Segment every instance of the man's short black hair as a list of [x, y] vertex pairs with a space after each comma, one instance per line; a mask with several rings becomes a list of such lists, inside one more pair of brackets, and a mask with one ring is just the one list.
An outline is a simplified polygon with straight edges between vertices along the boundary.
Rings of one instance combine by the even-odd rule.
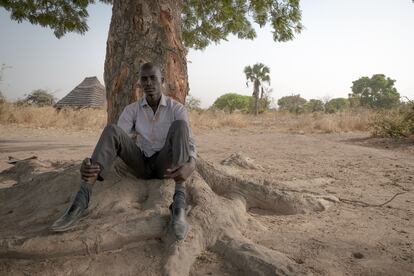
[[161, 71], [160, 66], [157, 65], [151, 62], [149, 62], [142, 64], [140, 67], [140, 73], [143, 70], [153, 69], [157, 69], [160, 73], [161, 75]]

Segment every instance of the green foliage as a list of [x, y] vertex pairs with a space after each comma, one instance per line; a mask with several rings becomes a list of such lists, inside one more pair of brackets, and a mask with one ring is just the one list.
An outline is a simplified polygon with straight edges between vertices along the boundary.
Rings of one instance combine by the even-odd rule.
[[307, 102], [306, 102], [304, 106], [304, 110], [307, 112], [320, 112], [324, 111], [324, 103], [320, 100], [314, 99], [312, 99]]
[[[32, 24], [37, 24], [42, 26], [51, 28], [54, 32], [55, 36], [59, 38], [69, 32], [85, 33], [88, 29], [87, 20], [88, 14], [87, 9], [88, 5], [97, 2], [93, 0], [46, 0], [38, 1], [16, 0], [0, 0], [0, 6], [11, 12], [11, 19], [19, 22], [28, 21]], [[100, 1], [103, 2], [111, 2], [109, 1]]]
[[285, 96], [279, 99], [277, 103], [281, 111], [288, 111], [292, 113], [297, 113], [295, 114], [303, 113], [305, 110], [306, 99], [302, 98], [299, 93], [298, 95]]
[[[272, 93], [272, 89], [270, 88], [266, 88], [262, 87], [261, 89], [261, 93], [260, 98], [258, 104], [258, 112], [261, 113], [268, 111], [270, 107], [271, 101], [271, 99], [270, 94]], [[251, 113], [253, 110], [248, 111]], [[250, 106], [253, 106], [251, 103]]]
[[185, 103], [186, 108], [189, 110], [201, 110], [201, 103], [200, 99], [198, 99], [190, 95], [189, 94], [186, 98]]
[[239, 0], [235, 1], [219, 0], [208, 0], [202, 1], [194, 0], [184, 1], [182, 12], [183, 24], [183, 38], [186, 46], [192, 48], [199, 49], [203, 49], [213, 42], [216, 43], [226, 39], [230, 33], [241, 39], [254, 39], [257, 35], [252, 25], [253, 21], [263, 28], [269, 22], [272, 28], [274, 41], [288, 41], [294, 39], [294, 33], [300, 33], [303, 28], [301, 22], [301, 11], [299, 5], [299, 0]]
[[235, 93], [227, 93], [217, 98], [212, 107], [218, 109], [227, 111], [231, 113], [235, 111], [235, 110], [248, 111], [251, 99], [251, 97], [249, 96], [240, 95]]
[[379, 108], [388, 109], [397, 106], [400, 102], [400, 95], [397, 90], [394, 86], [395, 80], [389, 78], [382, 74], [374, 74], [371, 78], [367, 77], [363, 77], [353, 82], [352, 93], [348, 96], [351, 100], [352, 106], [360, 105], [360, 106], [372, 108]]
[[325, 112], [328, 113], [334, 113], [343, 111], [349, 108], [350, 104], [349, 105], [349, 100], [345, 98], [336, 98], [332, 99], [325, 104]]
[[[263, 99], [259, 99], [258, 106], [258, 113], [263, 113], [269, 110], [270, 104], [270, 99], [268, 98], [261, 98]], [[255, 111], [251, 109], [253, 100], [254, 99], [250, 97], [250, 100], [251, 102], [249, 106], [249, 113], [253, 113]]]
[[268, 67], [262, 63], [257, 63], [252, 66], [247, 66], [244, 68], [244, 72], [246, 76], [247, 81], [250, 82], [254, 83], [258, 81], [260, 85], [264, 82], [266, 82], [270, 85], [270, 71], [269, 67]]
[[55, 104], [55, 100], [54, 96], [49, 93], [48, 91], [42, 89], [38, 89], [33, 91], [26, 97], [26, 98], [19, 102], [19, 104], [27, 104], [31, 105], [44, 106], [53, 105]]
[[[298, 0], [238, 0], [234, 1], [222, 0], [189, 0], [182, 2], [182, 26], [184, 45], [189, 48], [203, 49], [213, 42], [216, 43], [225, 40], [231, 33], [241, 39], [254, 39], [257, 35], [251, 23], [257, 23], [261, 28], [269, 22], [272, 28], [274, 41], [282, 42], [292, 40], [296, 32], [300, 33], [303, 28], [301, 22], [301, 12]], [[11, 12], [11, 19], [20, 22], [25, 21], [54, 29], [55, 36], [59, 38], [68, 32], [84, 33], [89, 29], [86, 21], [88, 16], [87, 7], [98, 1], [92, 0], [44, 0], [40, 1], [16, 0], [0, 0], [0, 6]], [[111, 0], [100, 0], [100, 2], [111, 3]]]
[[372, 133], [374, 136], [385, 137], [391, 137], [395, 138], [400, 137], [407, 137], [414, 134], [414, 100], [407, 103], [401, 104], [398, 108], [386, 111], [381, 111], [376, 117], [371, 125], [372, 129]]

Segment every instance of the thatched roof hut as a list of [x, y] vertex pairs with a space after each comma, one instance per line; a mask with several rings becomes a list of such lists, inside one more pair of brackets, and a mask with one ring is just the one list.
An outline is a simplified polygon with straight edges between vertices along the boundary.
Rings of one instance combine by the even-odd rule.
[[77, 86], [69, 93], [59, 101], [56, 103], [55, 107], [59, 108], [66, 107], [77, 107], [82, 108], [87, 107], [100, 108], [104, 108], [106, 104], [106, 99], [105, 88], [99, 81], [96, 76], [92, 77], [87, 77]]

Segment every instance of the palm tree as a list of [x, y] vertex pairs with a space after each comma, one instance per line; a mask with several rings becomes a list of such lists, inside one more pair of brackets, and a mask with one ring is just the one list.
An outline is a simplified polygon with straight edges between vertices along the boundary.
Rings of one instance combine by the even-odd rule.
[[266, 82], [270, 85], [270, 68], [265, 65], [261, 63], [257, 63], [252, 66], [254, 67], [248, 66], [244, 67], [244, 72], [246, 76], [247, 81], [246, 83], [247, 87], [249, 82], [252, 82], [254, 87], [253, 93], [254, 105], [254, 114], [258, 116], [258, 111], [259, 93], [261, 86], [263, 92], [263, 88], [262, 86], [264, 82]]

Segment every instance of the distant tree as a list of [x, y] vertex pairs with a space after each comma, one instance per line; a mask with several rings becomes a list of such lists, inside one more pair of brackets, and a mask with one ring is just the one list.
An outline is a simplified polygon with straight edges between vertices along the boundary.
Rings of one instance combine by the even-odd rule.
[[400, 95], [395, 87], [394, 88], [395, 81], [387, 77], [383, 74], [374, 74], [371, 78], [367, 77], [363, 77], [353, 82], [352, 88], [352, 94], [348, 95], [353, 106], [358, 105], [371, 108], [379, 108], [388, 109], [397, 106], [400, 102]]
[[51, 94], [46, 90], [40, 89], [39, 89], [32, 91], [23, 101], [23, 103], [32, 105], [43, 106], [54, 105], [55, 103], [55, 99], [53, 95]]
[[279, 107], [280, 110], [284, 111], [288, 111], [294, 113], [300, 113], [304, 112], [305, 105], [307, 101], [298, 94], [297, 95], [285, 96], [279, 99], [277, 103]]
[[[11, 68], [11, 66], [7, 66], [7, 65], [3, 63], [2, 65], [1, 63], [0, 70], [0, 86], [3, 80], [3, 75], [5, 70]], [[1, 88], [0, 91], [0, 103], [4, 103], [6, 100], [5, 96], [2, 93]]]
[[255, 116], [256, 115], [258, 115], [259, 111], [259, 97], [260, 89], [262, 89], [262, 97], [263, 95], [263, 83], [266, 82], [270, 85], [270, 68], [265, 65], [261, 63], [257, 63], [252, 66], [247, 66], [244, 68], [244, 72], [247, 80], [246, 84], [247, 86], [249, 82], [252, 82], [254, 87], [253, 88], [253, 92], [252, 96], [254, 104], [254, 108], [253, 108]]
[[186, 108], [190, 110], [201, 110], [201, 100], [190, 95], [189, 94], [186, 98], [185, 103]]
[[215, 108], [233, 113], [235, 110], [248, 111], [251, 100], [250, 96], [241, 95], [234, 93], [227, 93], [217, 98], [213, 105], [213, 108]]
[[343, 111], [349, 108], [350, 104], [349, 105], [349, 100], [345, 98], [335, 98], [330, 100], [326, 103], [325, 104], [325, 112], [328, 113], [334, 113], [338, 112]]
[[0, 90], [0, 104], [2, 104], [6, 102], [6, 99]]
[[314, 99], [310, 99], [304, 106], [305, 111], [308, 112], [319, 112], [324, 111], [324, 103], [320, 100]]

